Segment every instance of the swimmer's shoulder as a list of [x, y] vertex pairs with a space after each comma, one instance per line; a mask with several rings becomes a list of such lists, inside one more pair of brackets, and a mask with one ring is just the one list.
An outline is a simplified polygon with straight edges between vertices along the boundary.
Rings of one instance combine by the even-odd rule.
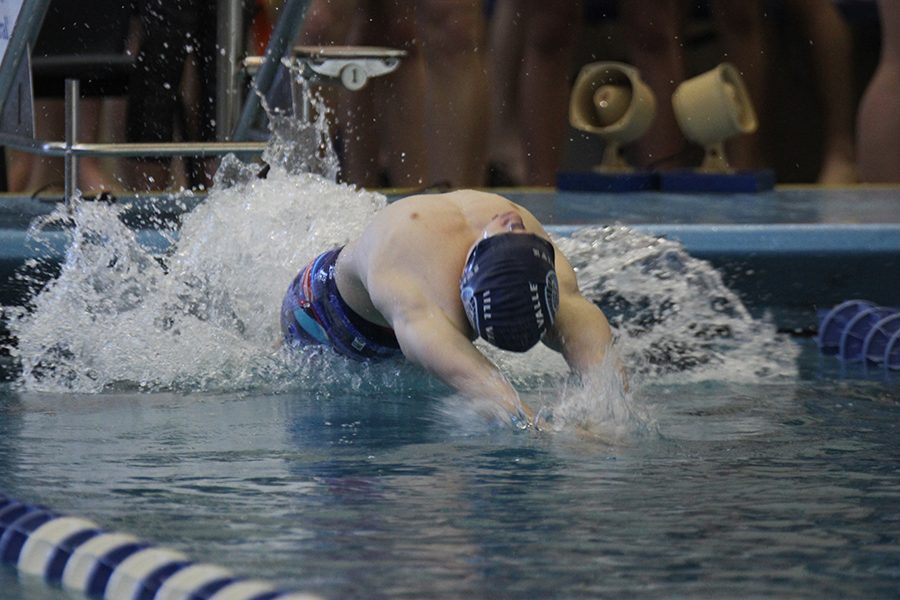
[[474, 189], [460, 189], [448, 192], [421, 194], [406, 197], [394, 202], [388, 206], [403, 209], [426, 206], [431, 207], [442, 207], [447, 208], [452, 207], [463, 208], [472, 203], [505, 206], [509, 205], [516, 206], [512, 201], [498, 194]]
[[372, 221], [369, 229], [383, 239], [395, 235], [450, 235], [466, 226], [466, 196], [462, 191], [439, 194], [423, 194], [405, 197], [390, 204]]

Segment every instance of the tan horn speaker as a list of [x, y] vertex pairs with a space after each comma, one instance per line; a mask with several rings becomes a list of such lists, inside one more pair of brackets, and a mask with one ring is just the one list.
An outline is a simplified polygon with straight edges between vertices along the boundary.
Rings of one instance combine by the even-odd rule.
[[635, 140], [645, 133], [655, 116], [656, 104], [653, 93], [642, 79], [637, 69], [627, 64], [615, 62], [598, 62], [583, 66], [577, 78], [570, 97], [569, 117], [571, 125], [575, 128], [598, 136], [605, 141], [606, 145], [602, 162], [594, 169], [602, 173], [630, 172], [634, 170], [621, 155], [621, 146]]
[[679, 126], [687, 139], [704, 147], [706, 156], [699, 170], [703, 172], [717, 172], [726, 173], [732, 171], [724, 151], [724, 141], [736, 135], [754, 132], [758, 126], [757, 118], [749, 94], [737, 69], [731, 63], [723, 63], [715, 68], [680, 84], [672, 96], [673, 109]]

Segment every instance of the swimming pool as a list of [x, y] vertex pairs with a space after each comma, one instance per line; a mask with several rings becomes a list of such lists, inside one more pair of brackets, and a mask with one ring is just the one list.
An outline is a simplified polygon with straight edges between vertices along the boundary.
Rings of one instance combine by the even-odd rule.
[[[894, 597], [900, 581], [898, 438], [900, 395], [896, 381], [884, 381], [882, 373], [841, 376], [807, 343], [800, 358], [800, 377], [791, 381], [739, 384], [722, 382], [647, 384], [638, 393], [640, 404], [652, 412], [655, 427], [613, 444], [570, 432], [525, 433], [462, 427], [435, 398], [401, 393], [334, 393], [325, 400], [301, 393], [47, 395], [4, 391], [0, 407], [0, 489], [184, 551], [189, 556], [330, 598], [581, 597]], [[0, 577], [8, 598], [63, 597], [19, 582], [6, 567]]]
[[[36, 318], [15, 324], [27, 378], [0, 390], [0, 491], [180, 550], [192, 558], [331, 598], [687, 596], [893, 597], [900, 584], [898, 437], [898, 373], [821, 356], [810, 337], [778, 335], [777, 330], [810, 329], [815, 307], [843, 300], [848, 290], [886, 304], [897, 298], [897, 246], [898, 196], [895, 190], [816, 192], [790, 189], [759, 197], [605, 196], [513, 191], [510, 195], [551, 223], [589, 294], [610, 312], [633, 377], [633, 394], [620, 396], [595, 382], [574, 383], [553, 353], [539, 351], [520, 357], [496, 356], [530, 404], [553, 406], [554, 422], [542, 433], [494, 429], [465, 413], [445, 388], [400, 362], [360, 367], [320, 354], [293, 363], [270, 351], [275, 321], [260, 307], [277, 306], [281, 290], [265, 283], [294, 275], [276, 259], [294, 247], [293, 265], [325, 244], [338, 243], [385, 199], [326, 183], [279, 176], [219, 193], [215, 201], [197, 204], [177, 234], [127, 233], [128, 208], [86, 203], [74, 217], [79, 228], [59, 284], [41, 298]], [[12, 598], [62, 597], [62, 593], [3, 568], [0, 583]], [[46, 225], [29, 253], [59, 253], [55, 225]], [[688, 252], [645, 232], [681, 235]], [[20, 228], [9, 226], [4, 231], [12, 257]], [[633, 226], [579, 229], [576, 225], [612, 222]], [[171, 243], [175, 249], [156, 262], [153, 254]], [[718, 272], [690, 255], [713, 260]], [[285, 238], [285, 222], [298, 231]]]

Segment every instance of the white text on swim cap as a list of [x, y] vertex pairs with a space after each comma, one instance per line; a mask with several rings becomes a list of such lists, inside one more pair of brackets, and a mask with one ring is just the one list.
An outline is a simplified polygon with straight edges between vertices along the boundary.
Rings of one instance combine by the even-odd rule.
[[544, 328], [544, 316], [541, 307], [538, 284], [529, 282], [529, 289], [531, 293], [531, 300], [532, 300], [535, 312], [535, 317], [538, 328]]
[[532, 248], [533, 255], [543, 260], [548, 263], [553, 264], [553, 260], [547, 252], [543, 251], [538, 248]]

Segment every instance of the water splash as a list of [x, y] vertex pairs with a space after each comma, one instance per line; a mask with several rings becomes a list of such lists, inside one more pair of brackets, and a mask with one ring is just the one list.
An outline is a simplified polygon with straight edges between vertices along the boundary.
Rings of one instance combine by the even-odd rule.
[[37, 238], [61, 224], [68, 224], [69, 243], [60, 275], [41, 289], [25, 307], [9, 309], [10, 327], [19, 344], [10, 350], [22, 364], [21, 384], [28, 389], [98, 391], [126, 385], [149, 389], [238, 389], [286, 372], [286, 359], [278, 348], [278, 311], [282, 294], [298, 269], [322, 249], [347, 243], [386, 201], [382, 195], [359, 191], [312, 174], [292, 175], [274, 166], [265, 180], [251, 178], [228, 188], [215, 189], [205, 201], [184, 216], [178, 236], [164, 255], [144, 246], [134, 231], [121, 221], [126, 207], [90, 202], [75, 202], [71, 216], [63, 207], [44, 220], [32, 232]]
[[786, 337], [780, 336], [768, 316], [758, 320], [750, 314], [737, 295], [724, 284], [720, 273], [705, 261], [690, 256], [678, 242], [649, 236], [621, 226], [583, 228], [557, 241], [577, 270], [579, 284], [584, 294], [602, 307], [618, 335], [617, 344], [635, 380], [670, 378], [679, 381], [721, 379], [724, 372], [730, 380], [757, 381], [761, 378], [793, 377], [796, 372], [795, 361], [798, 350]]
[[[177, 228], [160, 213], [146, 215], [142, 226], [157, 234], [153, 245], [126, 224], [127, 206], [76, 201], [70, 214], [64, 207], [35, 223], [30, 232], [37, 243], [61, 228], [69, 239], [59, 277], [33, 276], [41, 265], [32, 263], [20, 275], [36, 291], [26, 306], [4, 309], [16, 346], [7, 349], [22, 365], [18, 384], [27, 390], [97, 392], [114, 389], [268, 391], [303, 389], [322, 398], [345, 393], [418, 395], [444, 395], [448, 389], [403, 361], [363, 366], [320, 348], [293, 355], [279, 348], [278, 313], [283, 292], [298, 270], [322, 250], [350, 242], [387, 200], [381, 195], [336, 183], [337, 163], [322, 122], [300, 124], [279, 116], [266, 159], [271, 169], [260, 179], [260, 166], [225, 157], [207, 199], [182, 216]], [[754, 380], [793, 373], [795, 347], [779, 339], [771, 323], [753, 318], [710, 265], [689, 256], [678, 243], [646, 236], [623, 227], [588, 227], [556, 240], [575, 267], [584, 293], [604, 308], [617, 332], [617, 344], [634, 391], [629, 393], [617, 370], [607, 364], [575, 384], [560, 356], [540, 346], [523, 355], [506, 353], [480, 342], [477, 347], [500, 366], [533, 409], [548, 405], [546, 429], [585, 430], [609, 441], [655, 430], [653, 415], [637, 399], [642, 381], [716, 379]]]
[[523, 399], [535, 410], [546, 407], [544, 430], [574, 431], [606, 443], [620, 444], [659, 434], [653, 391], [660, 384], [682, 384], [707, 380], [752, 383], [795, 379], [798, 348], [766, 318], [754, 318], [709, 263], [690, 256], [678, 242], [649, 236], [621, 226], [609, 227], [588, 226], [555, 240], [576, 270], [581, 291], [604, 310], [614, 330], [616, 353], [594, 371], [573, 381], [560, 355], [540, 346], [524, 355], [503, 352], [483, 343], [478, 348], [502, 368], [516, 388], [530, 391]]

